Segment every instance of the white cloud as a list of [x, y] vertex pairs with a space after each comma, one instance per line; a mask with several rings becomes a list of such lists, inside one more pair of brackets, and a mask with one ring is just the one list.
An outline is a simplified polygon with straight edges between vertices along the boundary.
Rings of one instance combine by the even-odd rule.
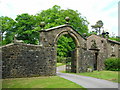
[[104, 24], [105, 29], [108, 29], [111, 33], [114, 32], [115, 32], [117, 36], [118, 32], [118, 23], [117, 25], [118, 21], [118, 1], [120, 0], [1, 0], [0, 3], [1, 12], [0, 10], [0, 16], [6, 16], [14, 18], [16, 18], [16, 15], [24, 13], [35, 14], [42, 10], [44, 10], [50, 8], [54, 5], [58, 5], [62, 7], [61, 8], [65, 9], [69, 8], [74, 10], [78, 10], [82, 15], [83, 16], [85, 16], [90, 23], [89, 27], [94, 24], [95, 24], [96, 21], [101, 20], [105, 23]]

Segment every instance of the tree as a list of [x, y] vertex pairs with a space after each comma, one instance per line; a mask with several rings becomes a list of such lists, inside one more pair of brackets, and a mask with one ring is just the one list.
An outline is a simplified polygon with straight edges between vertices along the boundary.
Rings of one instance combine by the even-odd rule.
[[36, 23], [36, 18], [32, 15], [27, 14], [29, 13], [23, 13], [25, 14], [18, 15], [16, 19], [15, 18], [16, 22], [16, 26], [17, 32], [16, 31], [17, 37], [18, 40], [22, 40], [26, 43], [33, 44], [38, 44], [38, 34], [40, 34], [36, 31], [35, 27]]
[[16, 30], [15, 29], [15, 25], [16, 23], [13, 19], [6, 16], [4, 17], [5, 16], [1, 16], [0, 19], [1, 26], [0, 24], [1, 32], [0, 33], [2, 37], [1, 41], [2, 40], [1, 44], [4, 45], [12, 42], [13, 41], [14, 33]]
[[100, 34], [99, 35], [101, 34], [101, 30], [99, 30], [103, 27], [103, 23], [102, 20], [100, 20], [95, 23], [97, 24], [90, 26], [97, 31], [95, 32]]
[[[22, 40], [26, 43], [33, 44], [38, 44], [39, 38], [39, 32], [37, 31], [41, 30], [40, 23], [40, 22], [44, 21], [46, 24], [44, 28], [46, 29], [49, 28], [65, 24], [66, 23], [65, 18], [66, 16], [70, 17], [70, 19], [69, 23], [77, 32], [81, 34], [84, 33], [88, 33], [88, 24], [89, 24], [85, 17], [82, 17], [80, 13], [71, 9], [66, 9], [68, 10], [61, 9], [61, 7], [56, 5], [46, 10], [43, 10], [35, 15], [29, 15], [28, 13], [24, 13], [20, 15], [17, 15], [15, 21], [11, 19], [9, 20], [7, 21], [6, 19], [6, 24], [9, 21], [10, 25], [4, 26], [5, 24], [3, 24], [3, 31], [2, 33], [6, 33], [6, 35], [12, 38], [13, 40], [13, 36], [16, 34], [17, 34], [17, 38], [18, 40]], [[63, 56], [69, 56], [69, 54], [65, 54], [71, 51], [75, 48], [74, 42], [72, 40], [69, 36], [65, 35], [60, 38], [58, 42], [58, 55]], [[7, 43], [4, 44], [6, 44], [10, 43], [8, 39], [11, 39], [6, 37], [5, 36], [5, 41], [6, 39]], [[12, 33], [7, 33], [6, 32], [10, 31]], [[63, 55], [60, 53], [64, 53]], [[13, 23], [14, 21], [14, 25]]]
[[[85, 19], [87, 18], [82, 17], [80, 13], [77, 11], [75, 11], [71, 9], [66, 9], [68, 10], [61, 9], [61, 7], [56, 5], [54, 6], [53, 7], [46, 10], [44, 10], [39, 13], [37, 13], [35, 17], [36, 17], [37, 23], [38, 24], [42, 21], [44, 21], [46, 23], [45, 28], [45, 29], [57, 26], [62, 25], [66, 23], [65, 18], [67, 15], [70, 19], [69, 24], [79, 33], [81, 34], [86, 33], [88, 34], [88, 24], [89, 24], [87, 20]], [[75, 47], [75, 45], [71, 37], [67, 35], [63, 35], [65, 36], [60, 37], [58, 41], [58, 45], [57, 52], [58, 56], [60, 56], [65, 57], [70, 55], [69, 52], [71, 52]]]
[[56, 5], [54, 6], [53, 7], [46, 10], [44, 10], [41, 12], [36, 14], [36, 19], [38, 24], [41, 22], [39, 21], [44, 21], [46, 24], [45, 28], [49, 28], [65, 24], [66, 23], [65, 18], [66, 16], [70, 17], [70, 22], [69, 22], [72, 27], [73, 25], [73, 28], [81, 34], [84, 33], [88, 33], [88, 24], [89, 24], [87, 20], [85, 19], [87, 18], [82, 17], [80, 13], [77, 11], [73, 11], [75, 10], [69, 9], [65, 10], [60, 8], [61, 7]]
[[71, 55], [71, 50], [72, 52], [75, 48], [75, 44], [74, 41], [70, 36], [66, 34], [66, 35], [61, 36], [58, 41], [58, 44], [57, 53], [58, 51], [57, 55], [61, 57], [70, 57]]

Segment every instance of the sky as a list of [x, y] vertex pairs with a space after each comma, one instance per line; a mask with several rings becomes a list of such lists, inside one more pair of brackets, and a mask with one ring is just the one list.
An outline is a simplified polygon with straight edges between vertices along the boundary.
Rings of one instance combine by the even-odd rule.
[[104, 30], [110, 32], [110, 35], [114, 36], [112, 35], [118, 36], [118, 3], [120, 0], [0, 0], [0, 16], [6, 16], [10, 17], [14, 19], [19, 15], [23, 13], [27, 13], [33, 15], [34, 15], [42, 10], [45, 10], [54, 6], [54, 5], [58, 5], [61, 6], [62, 9], [69, 9], [78, 10], [78, 12], [80, 12], [83, 17], [86, 17], [88, 22], [90, 23], [89, 26], [88, 25], [90, 31], [92, 30], [91, 27], [91, 25], [95, 25], [95, 24], [98, 20], [102, 20], [104, 24]]

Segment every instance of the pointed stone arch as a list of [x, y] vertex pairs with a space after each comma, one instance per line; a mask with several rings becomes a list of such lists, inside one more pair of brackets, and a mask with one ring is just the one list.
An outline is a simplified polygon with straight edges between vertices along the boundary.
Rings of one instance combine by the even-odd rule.
[[78, 47], [82, 47], [83, 42], [84, 44], [85, 38], [81, 36], [83, 35], [81, 35], [70, 26], [66, 25], [62, 25], [57, 27], [56, 27], [44, 30], [40, 31], [40, 44], [47, 47], [52, 46], [53, 47], [56, 43], [59, 37], [65, 34], [68, 34], [74, 39], [77, 46]]
[[56, 61], [57, 52], [56, 48], [57, 46], [57, 42], [59, 38], [63, 35], [68, 34], [72, 39], [73, 37], [73, 40], [75, 44], [76, 45], [74, 55], [75, 53], [74, 58], [76, 67], [75, 70], [72, 71], [79, 72], [79, 66], [83, 66], [79, 64], [81, 63], [79, 62], [82, 62], [81, 57], [80, 59], [81, 54], [80, 49], [84, 48], [83, 47], [84, 41], [85, 43], [85, 38], [84, 38], [75, 30], [70, 26], [66, 25], [62, 25], [57, 27], [56, 27], [40, 31], [40, 44], [44, 47], [49, 47], [54, 48], [54, 55], [55, 55], [53, 59], [52, 59], [54, 62], [55, 64], [57, 60]]
[[62, 32], [58, 33], [55, 39], [54, 38], [54, 42], [56, 45], [58, 40], [62, 35], [66, 35], [67, 34], [74, 40], [76, 47], [79, 47], [80, 45], [79, 39], [77, 37], [74, 33], [67, 31]]

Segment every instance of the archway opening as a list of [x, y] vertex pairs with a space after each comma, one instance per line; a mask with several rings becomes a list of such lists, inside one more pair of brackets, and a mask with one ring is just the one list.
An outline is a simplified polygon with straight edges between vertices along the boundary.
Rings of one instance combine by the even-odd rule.
[[95, 53], [95, 57], [94, 64], [94, 70], [97, 70], [97, 65], [98, 61], [97, 63], [98, 56], [98, 53]]
[[57, 41], [57, 71], [64, 71], [69, 73], [70, 72], [76, 72], [76, 43], [74, 38], [68, 34], [63, 34], [65, 35], [60, 36]]

